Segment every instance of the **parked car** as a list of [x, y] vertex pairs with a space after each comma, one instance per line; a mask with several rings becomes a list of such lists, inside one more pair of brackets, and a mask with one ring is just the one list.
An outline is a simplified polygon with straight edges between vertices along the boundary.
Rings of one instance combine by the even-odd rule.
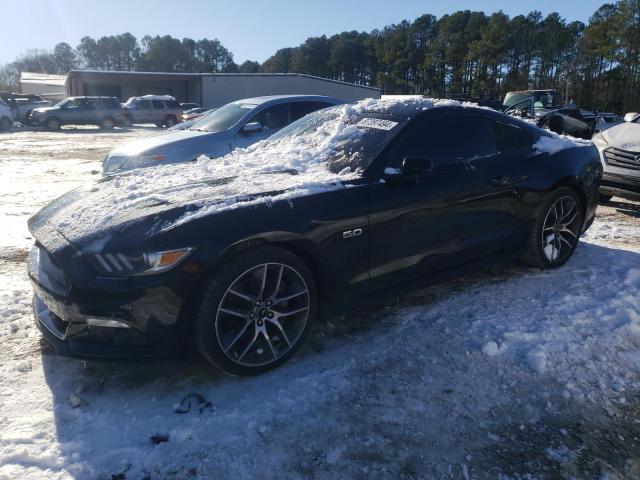
[[0, 92], [0, 99], [11, 108], [12, 114], [12, 121], [15, 121], [23, 123], [28, 123], [28, 119], [31, 112], [34, 108], [46, 107], [51, 105], [51, 101], [45, 100], [40, 96], [33, 94], [21, 94], [10, 92]]
[[13, 122], [13, 116], [11, 108], [0, 98], [0, 131], [8, 131], [11, 129]]
[[194, 108], [183, 112], [182, 119], [182, 121], [187, 121], [201, 117], [204, 113], [208, 111], [207, 109], [201, 108]]
[[141, 97], [132, 97], [124, 104], [125, 114], [125, 125], [130, 126], [134, 124], [140, 124], [153, 123], [160, 127], [165, 126], [169, 128], [177, 124], [182, 117], [183, 110], [174, 97], [165, 95], [146, 95]]
[[29, 123], [46, 127], [50, 131], [58, 130], [64, 125], [96, 125], [104, 129], [111, 129], [120, 124], [124, 121], [124, 112], [118, 99], [113, 97], [85, 96], [83, 97], [70, 97], [63, 100], [51, 107], [33, 109], [28, 119]]
[[560, 102], [560, 96], [556, 90], [545, 89], [547, 90], [532, 90], [509, 92], [505, 95], [503, 106], [503, 112], [516, 116], [535, 119], [539, 126], [559, 134], [569, 135], [577, 138], [590, 139], [595, 134], [622, 122], [622, 118], [618, 114], [607, 112], [596, 112], [582, 109], [571, 103], [563, 106]]
[[111, 174], [128, 170], [162, 164], [186, 162], [195, 160], [201, 155], [216, 157], [224, 155], [237, 148], [244, 148], [268, 137], [283, 127], [311, 112], [344, 102], [330, 97], [306, 95], [281, 95], [251, 98], [229, 103], [195, 122], [188, 128], [136, 141], [115, 149], [106, 156], [103, 162], [103, 174]]
[[636, 200], [640, 200], [640, 113], [628, 113], [625, 117], [625, 123], [610, 128], [595, 136], [593, 140], [599, 151], [604, 171], [602, 183], [600, 190], [600, 197], [602, 201], [609, 201], [614, 195]]
[[183, 111], [190, 110], [188, 109], [200, 108], [200, 105], [196, 103], [186, 102], [184, 103], [180, 103], [180, 107], [181, 107]]
[[595, 146], [559, 139], [533, 125], [487, 109], [434, 104], [428, 101], [391, 102], [369, 99], [350, 107], [338, 106], [309, 114], [259, 145], [225, 157], [186, 165], [172, 165], [110, 177], [60, 197], [29, 220], [29, 228], [37, 243], [30, 253], [28, 271], [33, 283], [35, 314], [42, 333], [61, 354], [88, 356], [133, 356], [165, 353], [192, 342], [205, 357], [230, 374], [252, 376], [283, 364], [297, 350], [318, 316], [337, 315], [421, 287], [478, 265], [516, 256], [540, 269], [554, 269], [568, 261], [594, 218], [602, 169]]

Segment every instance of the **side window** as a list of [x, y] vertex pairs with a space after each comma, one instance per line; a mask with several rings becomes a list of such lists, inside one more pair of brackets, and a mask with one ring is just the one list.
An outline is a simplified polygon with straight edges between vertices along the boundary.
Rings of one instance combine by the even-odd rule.
[[494, 122], [484, 117], [469, 115], [449, 115], [442, 117], [425, 119], [415, 124], [398, 142], [390, 151], [390, 161], [393, 167], [401, 167], [402, 159], [407, 156], [417, 156], [431, 158], [435, 170], [447, 165], [458, 164], [496, 153]]
[[259, 121], [265, 129], [279, 129], [289, 124], [289, 104], [279, 104], [268, 108], [257, 114], [250, 119], [248, 123]]
[[97, 101], [96, 99], [83, 99], [85, 100], [81, 102], [81, 108], [87, 110], [94, 110], [98, 108]]
[[304, 116], [315, 111], [332, 106], [333, 105], [328, 103], [322, 102], [308, 102], [293, 102], [290, 104], [291, 112], [291, 122], [295, 121]]
[[500, 122], [495, 122], [495, 129], [496, 147], [499, 152], [503, 152], [528, 147], [530, 146], [531, 142], [529, 134], [523, 129], [515, 126]]
[[179, 109], [180, 107], [177, 101], [171, 100], [165, 100], [164, 104], [165, 103], [167, 107], [167, 108], [174, 109]]
[[137, 107], [140, 109], [151, 109], [151, 102], [148, 100], [140, 100], [138, 103]]
[[165, 108], [164, 103], [160, 100], [152, 100], [152, 104], [154, 109], [163, 109]]

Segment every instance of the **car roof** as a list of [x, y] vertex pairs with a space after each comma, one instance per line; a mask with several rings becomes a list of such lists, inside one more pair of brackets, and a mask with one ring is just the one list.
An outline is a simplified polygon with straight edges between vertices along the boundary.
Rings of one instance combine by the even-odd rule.
[[333, 103], [344, 103], [345, 101], [337, 98], [321, 95], [312, 95], [301, 94], [297, 95], [278, 95], [260, 96], [235, 100], [235, 102], [248, 103], [260, 105], [270, 102], [275, 102], [288, 100], [291, 101], [299, 100], [316, 101], [325, 101]]

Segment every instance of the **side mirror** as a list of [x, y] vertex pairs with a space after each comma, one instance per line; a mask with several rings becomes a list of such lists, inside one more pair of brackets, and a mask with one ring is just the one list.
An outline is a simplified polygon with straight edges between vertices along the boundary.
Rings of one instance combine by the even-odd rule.
[[624, 117], [624, 121], [627, 122], [633, 122], [640, 114], [636, 112], [628, 112]]
[[402, 164], [402, 173], [407, 176], [412, 176], [428, 172], [432, 170], [433, 165], [431, 159], [426, 157], [408, 156], [404, 158]]
[[261, 123], [259, 122], [249, 122], [251, 123], [248, 123], [241, 129], [241, 133], [246, 134], [252, 134], [257, 132], [262, 131], [263, 127]]

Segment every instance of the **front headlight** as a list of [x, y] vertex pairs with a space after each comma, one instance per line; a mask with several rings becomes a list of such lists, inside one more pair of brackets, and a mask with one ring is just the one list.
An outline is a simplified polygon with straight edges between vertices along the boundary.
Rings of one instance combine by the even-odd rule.
[[592, 139], [593, 142], [598, 149], [602, 149], [607, 147], [608, 143], [601, 134], [596, 134]]
[[189, 254], [192, 250], [190, 247], [181, 249], [158, 252], [149, 252], [140, 254], [106, 253], [94, 254], [90, 256], [91, 262], [94, 267], [101, 275], [123, 277], [138, 276], [154, 274], [165, 272], [172, 269], [182, 262]]

